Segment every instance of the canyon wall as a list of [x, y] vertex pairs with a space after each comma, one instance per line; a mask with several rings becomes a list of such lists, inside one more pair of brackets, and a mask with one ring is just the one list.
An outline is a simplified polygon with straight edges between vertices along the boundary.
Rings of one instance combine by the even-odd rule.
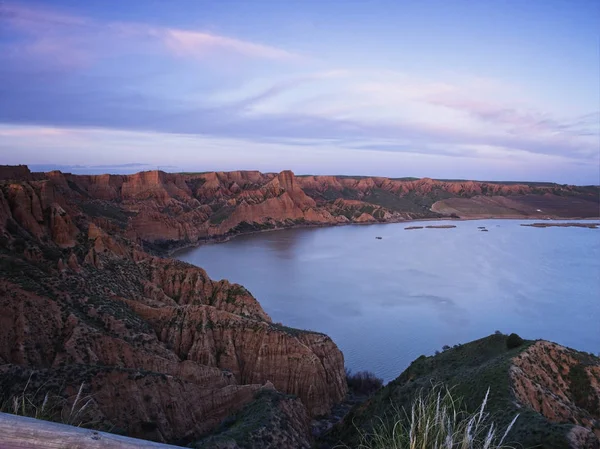
[[[71, 402], [82, 384], [84, 395], [93, 398], [94, 423], [107, 429], [116, 428], [132, 436], [170, 442], [191, 442], [252, 401], [265, 385], [298, 398], [308, 416], [323, 415], [346, 394], [343, 355], [327, 335], [275, 325], [246, 288], [226, 281], [214, 281], [201, 269], [176, 260], [157, 257], [144, 249], [144, 245], [165, 238], [178, 239], [201, 235], [189, 216], [210, 216], [211, 206], [203, 207], [191, 192], [191, 188], [179, 178], [156, 172], [127, 177], [74, 177], [55, 172], [36, 176], [21, 170], [4, 170], [10, 178], [0, 182], [0, 392], [0, 404], [28, 389], [31, 394], [51, 392]], [[261, 196], [289, 203], [298, 210], [312, 205], [310, 198], [294, 190], [293, 180], [283, 175], [262, 186]], [[238, 182], [251, 181], [252, 175], [242, 175]], [[161, 217], [145, 222], [147, 216]]]
[[[146, 244], [148, 250], [156, 251], [238, 233], [293, 226], [401, 221], [410, 219], [454, 217], [471, 218], [505, 217], [524, 218], [582, 218], [599, 216], [600, 189], [594, 186], [582, 187], [542, 183], [499, 183], [468, 181], [444, 181], [428, 179], [409, 180], [369, 177], [297, 176], [288, 170], [275, 175], [252, 171], [187, 174], [171, 174], [158, 171], [143, 172], [132, 175], [75, 175], [58, 172], [30, 173], [25, 166], [0, 168], [0, 177], [27, 182], [6, 190], [12, 203], [25, 204], [31, 202], [30, 215], [19, 209], [14, 211], [15, 220], [32, 220], [28, 225], [34, 235], [42, 236], [46, 231], [35, 225], [41, 218], [42, 212], [54, 207], [52, 228], [61, 246], [73, 246], [77, 231], [67, 217], [76, 218], [69, 210], [75, 202], [79, 207], [78, 213], [84, 214], [101, 227], [108, 227], [139, 244]], [[40, 192], [39, 198], [31, 193], [33, 188]]]
[[222, 419], [243, 409], [267, 388], [299, 397], [299, 403], [287, 398], [278, 417], [325, 414], [346, 395], [343, 355], [328, 336], [274, 324], [255, 298], [243, 286], [210, 279], [202, 269], [160, 256], [170, 249], [245, 232], [296, 226], [400, 221], [412, 219], [486, 215], [503, 216], [506, 210], [518, 217], [597, 217], [599, 189], [595, 187], [375, 178], [318, 176], [296, 176], [288, 170], [278, 174], [247, 172], [172, 174], [156, 171], [127, 175], [84, 176], [58, 172], [32, 173], [24, 166], [0, 168], [0, 370], [1, 402], [27, 388], [33, 393], [50, 390], [71, 403], [79, 388], [93, 399], [93, 422], [133, 436], [186, 444], [215, 428]]

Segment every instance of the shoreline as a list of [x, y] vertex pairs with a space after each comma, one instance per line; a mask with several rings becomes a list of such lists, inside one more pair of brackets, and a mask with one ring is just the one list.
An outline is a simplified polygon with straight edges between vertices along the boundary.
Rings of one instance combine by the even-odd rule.
[[393, 220], [381, 222], [370, 222], [360, 223], [356, 222], [336, 223], [312, 223], [280, 227], [229, 234], [224, 234], [201, 238], [195, 242], [181, 245], [171, 249], [166, 250], [160, 257], [177, 259], [176, 254], [178, 253], [205, 245], [225, 243], [237, 237], [257, 234], [261, 233], [274, 232], [293, 229], [302, 229], [319, 228], [358, 225], [356, 226], [379, 225], [424, 222], [454, 221], [458, 222], [467, 221], [490, 220], [526, 220], [533, 221], [537, 220], [552, 221], [565, 221], [569, 220], [586, 221], [600, 220], [600, 216], [583, 218], [579, 217], [555, 217], [547, 218], [533, 217], [511, 216], [493, 217], [495, 216], [477, 216], [475, 217], [453, 218], [449, 217], [439, 218], [422, 218], [406, 220]]

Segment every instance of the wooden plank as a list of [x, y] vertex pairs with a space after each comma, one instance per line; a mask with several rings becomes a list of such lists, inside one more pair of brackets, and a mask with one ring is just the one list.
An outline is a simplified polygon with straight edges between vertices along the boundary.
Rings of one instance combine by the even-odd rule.
[[175, 446], [147, 441], [61, 424], [8, 414], [0, 413], [0, 449], [129, 449], [137, 449], [141, 448], [156, 449], [182, 449]]

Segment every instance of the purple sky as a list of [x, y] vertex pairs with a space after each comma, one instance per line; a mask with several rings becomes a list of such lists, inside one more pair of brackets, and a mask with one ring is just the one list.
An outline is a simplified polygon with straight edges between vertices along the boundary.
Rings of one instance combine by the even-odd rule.
[[427, 0], [412, 3], [393, 0], [354, 1], [199, 1], [178, 3], [155, 0], [102, 1], [57, 0], [44, 2], [14, 1], [0, 2], [0, 164], [26, 163], [42, 170], [56, 167], [75, 172], [130, 172], [159, 167], [167, 171], [193, 171], [255, 169], [266, 171], [294, 170], [298, 174], [349, 174], [502, 180], [529, 180], [584, 184], [600, 184], [600, 2], [591, 0], [486, 2]]

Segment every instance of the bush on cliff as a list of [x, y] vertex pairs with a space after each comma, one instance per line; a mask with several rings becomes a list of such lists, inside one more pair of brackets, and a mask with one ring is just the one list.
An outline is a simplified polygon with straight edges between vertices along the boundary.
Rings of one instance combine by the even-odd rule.
[[511, 333], [508, 337], [506, 341], [507, 349], [511, 349], [516, 348], [520, 346], [524, 343], [524, 341], [519, 335], [515, 333]]
[[75, 397], [73, 398], [66, 398], [60, 395], [50, 391], [43, 392], [40, 388], [35, 391], [29, 389], [30, 378], [22, 392], [11, 396], [0, 402], [0, 412], [33, 418], [41, 420], [51, 421], [81, 427], [96, 428], [99, 422], [94, 421], [93, 414], [93, 410], [95, 402], [92, 396], [83, 394], [85, 388], [85, 384], [81, 384]]
[[374, 373], [367, 371], [360, 371], [353, 374], [350, 369], [346, 368], [346, 378], [349, 391], [357, 395], [370, 395], [383, 386], [383, 380], [377, 377]]
[[497, 449], [511, 447], [504, 444], [510, 431], [519, 415], [516, 415], [506, 429], [500, 429], [491, 422], [486, 407], [489, 395], [489, 389], [478, 410], [473, 413], [468, 413], [461, 407], [462, 401], [453, 395], [451, 389], [441, 385], [437, 385], [428, 391], [422, 389], [413, 401], [410, 410], [394, 408], [391, 415], [378, 419], [370, 431], [361, 433], [360, 449], [411, 449], [415, 448], [476, 449]]

